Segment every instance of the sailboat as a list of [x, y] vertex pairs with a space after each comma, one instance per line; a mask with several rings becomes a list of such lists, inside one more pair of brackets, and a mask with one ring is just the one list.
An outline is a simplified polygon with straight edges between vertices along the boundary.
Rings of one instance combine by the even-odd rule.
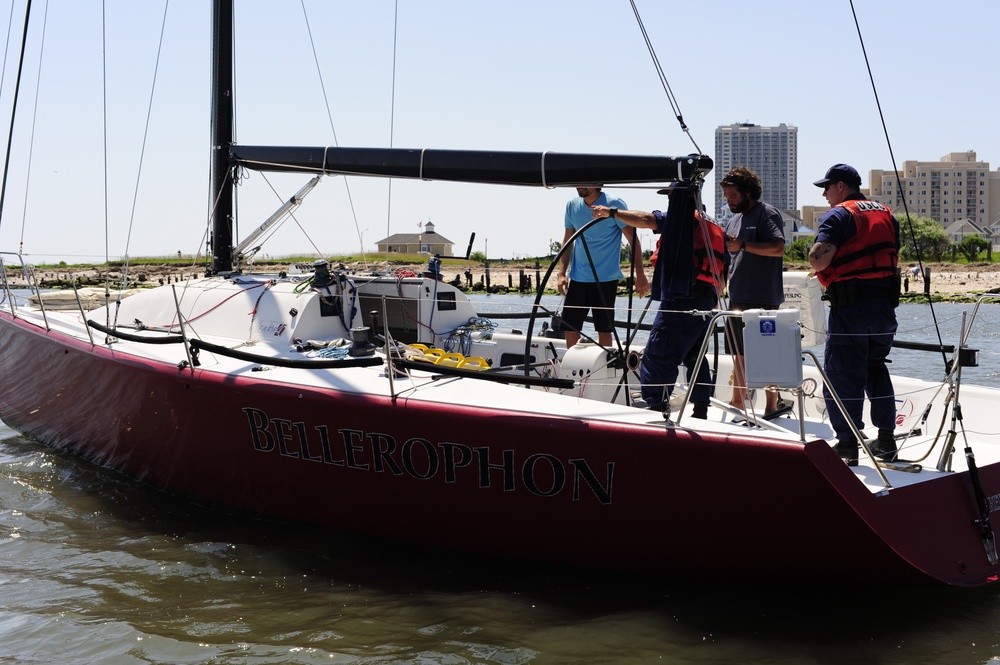
[[[988, 417], [1000, 390], [961, 384], [961, 368], [977, 361], [965, 344], [955, 347], [953, 369], [943, 384], [895, 376], [897, 391], [905, 397], [896, 433], [905, 462], [887, 465], [864, 453], [858, 467], [847, 467], [832, 448], [819, 364], [803, 362], [801, 318], [810, 307], [755, 314], [775, 318], [778, 336], [748, 342], [747, 357], [766, 357], [759, 385], [777, 385], [797, 403], [781, 419], [739, 419], [722, 407], [705, 420], [691, 419], [684, 385], [677, 388], [673, 421], [634, 405], [628, 379], [640, 348], [612, 350], [584, 342], [571, 348], [531, 327], [526, 335], [476, 329], [468, 323], [479, 315], [463, 292], [430, 273], [407, 277], [350, 274], [319, 261], [308, 275], [244, 273], [232, 227], [235, 178], [240, 169], [545, 187], [650, 182], [697, 191], [713, 166], [708, 155], [665, 156], [244, 145], [235, 142], [232, 119], [232, 0], [214, 2], [212, 267], [205, 276], [151, 289], [93, 308], [57, 309], [21, 298], [4, 279], [0, 315], [0, 420], [45, 444], [84, 457], [175, 495], [227, 509], [439, 548], [557, 564], [648, 574], [733, 580], [931, 582], [970, 588], [994, 583], [1000, 573], [990, 518], [1000, 504], [1000, 441]], [[956, 450], [959, 406], [966, 420], [987, 418], [961, 453]], [[715, 380], [725, 388], [732, 364], [720, 354]], [[798, 275], [806, 301], [818, 302], [809, 277]], [[7, 269], [26, 263], [17, 253], [2, 254]]]

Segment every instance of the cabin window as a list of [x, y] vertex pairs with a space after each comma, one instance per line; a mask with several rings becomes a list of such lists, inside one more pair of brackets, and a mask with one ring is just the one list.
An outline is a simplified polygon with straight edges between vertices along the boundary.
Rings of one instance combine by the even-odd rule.
[[452, 311], [457, 309], [456, 294], [449, 292], [437, 294], [437, 311]]

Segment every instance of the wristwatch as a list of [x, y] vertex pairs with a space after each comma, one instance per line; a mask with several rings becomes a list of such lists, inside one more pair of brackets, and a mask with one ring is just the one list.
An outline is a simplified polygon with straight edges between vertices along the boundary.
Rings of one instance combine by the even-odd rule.
[[608, 217], [613, 219], [614, 218], [615, 218], [618, 212], [618, 208], [616, 207], [610, 207], [609, 209], [609, 213]]

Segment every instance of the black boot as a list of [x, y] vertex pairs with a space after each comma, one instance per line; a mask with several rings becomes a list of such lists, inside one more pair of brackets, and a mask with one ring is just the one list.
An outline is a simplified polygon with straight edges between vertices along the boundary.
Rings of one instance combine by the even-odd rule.
[[693, 405], [692, 418], [703, 419], [707, 419], [708, 403], [697, 403]]
[[894, 436], [892, 430], [884, 429], [879, 429], [878, 438], [871, 444], [870, 448], [873, 455], [884, 462], [895, 462], [897, 458], [897, 444]]
[[849, 468], [858, 465], [858, 451], [859, 447], [857, 442], [853, 442], [838, 441], [834, 449]]

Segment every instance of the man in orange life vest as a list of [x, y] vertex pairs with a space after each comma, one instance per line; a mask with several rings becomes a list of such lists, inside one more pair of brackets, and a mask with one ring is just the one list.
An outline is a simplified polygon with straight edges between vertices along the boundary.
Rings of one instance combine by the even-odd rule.
[[[616, 218], [632, 227], [653, 229], [661, 234], [662, 246], [659, 251], [651, 287], [651, 298], [661, 302], [646, 345], [640, 368], [640, 380], [643, 399], [649, 409], [663, 412], [665, 418], [669, 418], [669, 399], [679, 372], [679, 365], [684, 362], [689, 376], [695, 377], [689, 401], [693, 404], [692, 417], [706, 419], [713, 386], [708, 364], [704, 357], [696, 369], [692, 366], [696, 349], [707, 331], [710, 317], [690, 314], [692, 310], [707, 312], [716, 307], [725, 281], [725, 240], [722, 228], [699, 213], [692, 191], [679, 188], [671, 192], [668, 213], [616, 210]], [[593, 214], [596, 219], [613, 214], [608, 207], [594, 206]]]
[[[899, 225], [889, 209], [877, 202], [868, 200], [860, 191], [861, 179], [857, 171], [848, 164], [836, 164], [815, 185], [823, 188], [824, 196], [832, 207], [820, 220], [817, 238], [810, 251], [809, 262], [826, 291], [831, 305], [825, 351], [824, 368], [834, 389], [841, 399], [850, 418], [859, 431], [863, 428], [862, 416], [865, 393], [871, 402], [871, 418], [878, 431], [878, 438], [871, 447], [873, 453], [885, 461], [895, 461], [897, 448], [893, 434], [895, 423], [895, 400], [893, 387], [886, 363], [897, 327], [895, 308], [898, 304], [899, 280], [897, 269], [899, 245]], [[850, 426], [826, 388], [827, 411], [838, 440], [836, 450], [849, 466], [858, 464], [858, 442]]]

